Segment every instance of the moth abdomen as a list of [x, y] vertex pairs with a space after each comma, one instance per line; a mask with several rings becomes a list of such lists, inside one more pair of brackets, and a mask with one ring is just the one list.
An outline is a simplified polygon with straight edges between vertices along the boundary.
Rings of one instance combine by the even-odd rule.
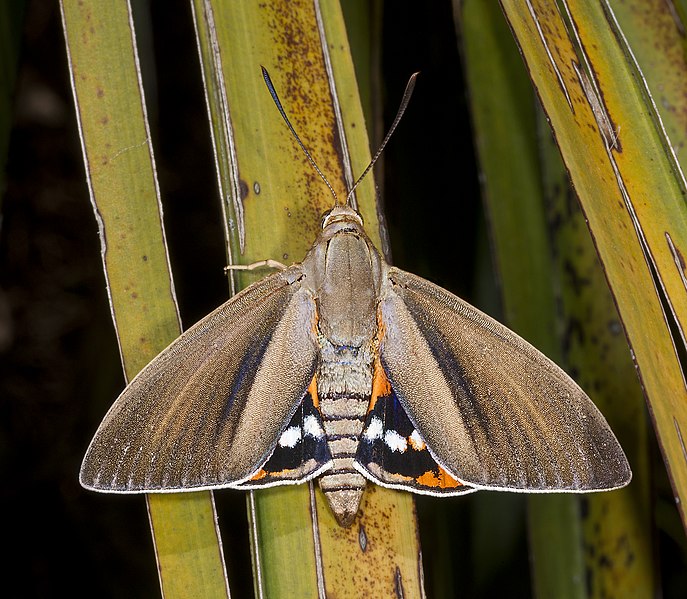
[[320, 337], [321, 360], [316, 379], [319, 408], [333, 465], [319, 478], [319, 484], [340, 524], [346, 526], [350, 525], [357, 512], [361, 497], [366, 484], [365, 478], [355, 469], [353, 465], [369, 404], [372, 385], [372, 371], [373, 357], [371, 348], [339, 347], [332, 344], [324, 337]]
[[354, 468], [353, 464], [363, 426], [369, 400], [350, 398], [339, 398], [331, 399], [326, 396], [319, 396], [321, 414], [327, 442], [332, 458], [332, 466], [319, 478], [319, 484], [340, 524], [348, 527], [357, 513], [361, 497], [366, 484], [364, 477]]

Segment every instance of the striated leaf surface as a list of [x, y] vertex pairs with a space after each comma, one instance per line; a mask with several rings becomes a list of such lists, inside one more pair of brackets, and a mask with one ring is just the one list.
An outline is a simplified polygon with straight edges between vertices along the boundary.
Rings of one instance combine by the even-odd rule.
[[[128, 3], [105, 4], [85, 0], [81, 2], [62, 2], [62, 14], [78, 121], [90, 194], [100, 234], [103, 262], [112, 312], [126, 377], [130, 379], [180, 333], [180, 324], [169, 264], [151, 142], [144, 105], [134, 37]], [[212, 496], [205, 492], [152, 497], [148, 505], [163, 594], [167, 597], [228, 597], [228, 591]]]

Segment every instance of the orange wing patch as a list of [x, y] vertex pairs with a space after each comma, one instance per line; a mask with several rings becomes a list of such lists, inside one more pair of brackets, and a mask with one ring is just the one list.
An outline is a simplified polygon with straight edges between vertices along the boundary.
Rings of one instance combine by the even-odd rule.
[[257, 481], [262, 479], [266, 477], [267, 473], [264, 469], [260, 469], [257, 473], [250, 478], [250, 481]]
[[375, 358], [373, 369], [373, 377], [372, 392], [370, 402], [368, 409], [368, 413], [373, 410], [379, 398], [389, 397], [392, 393], [391, 384], [386, 375], [379, 359], [378, 354]]
[[307, 390], [310, 395], [314, 407], [319, 410], [319, 398], [317, 390], [317, 385], [316, 374], [312, 380]]
[[319, 464], [315, 459], [310, 459], [305, 461], [296, 468], [286, 468], [279, 470], [272, 471], [262, 468], [255, 473], [252, 477], [240, 485], [242, 487], [258, 487], [266, 485], [282, 484], [292, 482], [300, 482], [313, 474], [317, 469]]
[[416, 482], [425, 487], [430, 487], [444, 489], [448, 489], [460, 487], [464, 485], [455, 479], [444, 469], [439, 465], [436, 469], [428, 471], [416, 478]]

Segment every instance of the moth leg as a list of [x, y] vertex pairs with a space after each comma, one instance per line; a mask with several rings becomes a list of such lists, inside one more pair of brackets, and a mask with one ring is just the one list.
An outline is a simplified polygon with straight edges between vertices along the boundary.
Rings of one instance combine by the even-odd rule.
[[282, 263], [271, 259], [268, 259], [259, 261], [246, 265], [228, 265], [224, 267], [225, 274], [227, 274], [230, 270], [251, 271], [258, 269], [265, 268], [282, 270], [286, 270], [288, 267]]

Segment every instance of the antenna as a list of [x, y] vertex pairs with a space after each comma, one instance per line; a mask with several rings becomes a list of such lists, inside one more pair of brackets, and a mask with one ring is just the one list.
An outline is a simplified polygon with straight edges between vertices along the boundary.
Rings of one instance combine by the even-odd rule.
[[395, 118], [389, 130], [376, 153], [369, 164], [358, 178], [349, 191], [346, 198], [347, 205], [353, 193], [357, 187], [372, 168], [382, 153], [389, 140], [397, 127], [408, 105], [414, 90], [416, 79], [419, 74], [419, 71], [412, 74], [407, 84], [398, 110]]
[[336, 193], [332, 186], [315, 162], [311, 155], [302, 142], [294, 128], [289, 120], [277, 94], [268, 72], [264, 66], [261, 66], [263, 77], [274, 102], [287, 125], [296, 140], [305, 154], [307, 158], [315, 170], [326, 184], [334, 198], [336, 204], [338, 205], [338, 198]]
[[[376, 153], [369, 164], [355, 182], [349, 191], [346, 197], [346, 205], [349, 205], [350, 200], [355, 190], [377, 161], [398, 125], [408, 105], [412, 95], [419, 72], [416, 72], [411, 75], [407, 84], [396, 116], [389, 130]], [[265, 67], [261, 66], [263, 76], [270, 94], [282, 117], [307, 158], [315, 170], [326, 184], [335, 200], [335, 205], [339, 204], [337, 194], [328, 180], [317, 165], [309, 152], [302, 142], [287, 116], [268, 73]]]

